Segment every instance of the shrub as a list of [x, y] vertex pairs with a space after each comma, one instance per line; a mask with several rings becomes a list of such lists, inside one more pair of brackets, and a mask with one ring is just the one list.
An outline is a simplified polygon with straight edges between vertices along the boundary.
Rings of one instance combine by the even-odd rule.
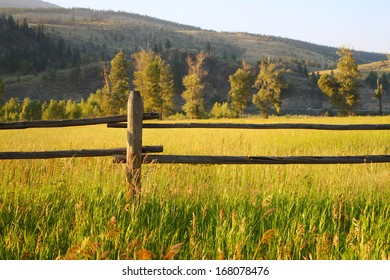
[[210, 112], [211, 117], [214, 118], [230, 118], [235, 117], [235, 116], [234, 112], [230, 109], [229, 104], [226, 102], [225, 102], [221, 104], [217, 102], [216, 102]]

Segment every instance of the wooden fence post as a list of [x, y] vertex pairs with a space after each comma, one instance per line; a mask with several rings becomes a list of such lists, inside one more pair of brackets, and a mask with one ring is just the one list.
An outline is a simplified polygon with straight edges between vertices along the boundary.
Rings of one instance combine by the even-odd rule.
[[127, 162], [126, 169], [127, 190], [130, 197], [134, 197], [140, 194], [141, 188], [141, 177], [142, 155], [142, 131], [143, 109], [143, 104], [140, 92], [136, 91], [135, 92], [131, 91], [129, 96], [128, 103], [127, 135], [127, 151], [126, 158]]

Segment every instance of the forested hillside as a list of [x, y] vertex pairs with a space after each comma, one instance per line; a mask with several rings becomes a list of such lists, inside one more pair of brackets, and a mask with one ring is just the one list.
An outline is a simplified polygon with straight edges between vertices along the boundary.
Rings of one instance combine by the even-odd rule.
[[43, 24], [39, 24], [34, 28], [30, 27], [25, 18], [21, 23], [15, 21], [12, 15], [6, 16], [4, 13], [0, 18], [0, 40], [5, 43], [0, 44], [0, 49], [2, 53], [0, 60], [0, 71], [7, 74], [18, 73], [23, 75], [45, 71], [49, 67], [57, 69], [64, 69], [70, 66], [74, 66], [80, 62], [80, 52], [78, 49], [66, 44], [64, 39], [60, 36], [51, 36], [46, 32]]
[[[310, 69], [316, 70], [331, 68], [337, 59], [336, 50], [339, 46], [331, 47], [317, 45], [301, 41], [265, 35], [260, 35], [245, 33], [235, 33], [217, 32], [198, 28], [131, 13], [107, 11], [99, 11], [87, 9], [3, 9], [4, 13], [11, 14], [21, 23], [25, 17], [30, 24], [45, 24], [48, 32], [61, 35], [67, 40], [94, 53], [102, 51], [111, 58], [119, 48], [126, 52], [133, 52], [143, 48], [160, 49], [168, 45], [183, 51], [190, 50], [194, 51], [199, 50], [213, 51], [216, 56], [227, 59], [236, 60], [246, 59], [254, 63], [264, 57], [281, 58], [285, 60], [304, 60]], [[386, 58], [384, 54], [369, 53], [356, 51], [355, 53], [359, 64], [382, 60]]]

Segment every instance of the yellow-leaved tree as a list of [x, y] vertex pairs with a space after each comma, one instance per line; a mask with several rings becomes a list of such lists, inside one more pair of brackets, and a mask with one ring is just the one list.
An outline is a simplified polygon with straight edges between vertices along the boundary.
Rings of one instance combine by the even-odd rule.
[[200, 52], [193, 57], [190, 55], [187, 56], [188, 73], [183, 79], [183, 83], [185, 90], [182, 94], [183, 99], [185, 100], [185, 104], [182, 107], [188, 117], [192, 119], [196, 118], [200, 118], [204, 116], [205, 112], [204, 100], [203, 91], [204, 86], [201, 80], [208, 74], [202, 67], [205, 59], [207, 58], [207, 54], [203, 52]]
[[342, 47], [337, 53], [339, 57], [337, 69], [329, 74], [327, 73], [322, 75], [318, 81], [319, 88], [323, 93], [327, 95], [332, 106], [339, 109], [339, 114], [344, 115], [352, 115], [354, 108], [358, 105], [360, 100], [359, 91], [359, 83], [358, 79], [360, 75], [358, 70], [358, 66], [351, 50]]
[[277, 113], [280, 113], [281, 107], [282, 102], [280, 97], [282, 89], [286, 87], [282, 80], [282, 75], [283, 69], [277, 69], [276, 64], [271, 63], [269, 58], [268, 61], [264, 60], [261, 63], [260, 67], [260, 71], [255, 82], [254, 87], [258, 89], [258, 93], [254, 95], [252, 101], [255, 106], [259, 109], [264, 118], [268, 118], [270, 106], [274, 106], [273, 107]]

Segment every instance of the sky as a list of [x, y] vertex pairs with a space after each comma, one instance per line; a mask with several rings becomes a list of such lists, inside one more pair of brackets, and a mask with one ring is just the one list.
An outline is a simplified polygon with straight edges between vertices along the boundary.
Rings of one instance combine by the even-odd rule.
[[251, 0], [198, 0], [194, 1], [174, 0], [74, 0], [44, 0], [65, 8], [80, 7], [98, 10], [105, 10], [124, 11], [154, 17], [161, 19], [217, 31], [242, 32], [277, 36], [309, 42], [317, 44], [335, 47], [346, 47], [356, 50], [375, 52], [390, 53], [390, 0], [384, 0]]

